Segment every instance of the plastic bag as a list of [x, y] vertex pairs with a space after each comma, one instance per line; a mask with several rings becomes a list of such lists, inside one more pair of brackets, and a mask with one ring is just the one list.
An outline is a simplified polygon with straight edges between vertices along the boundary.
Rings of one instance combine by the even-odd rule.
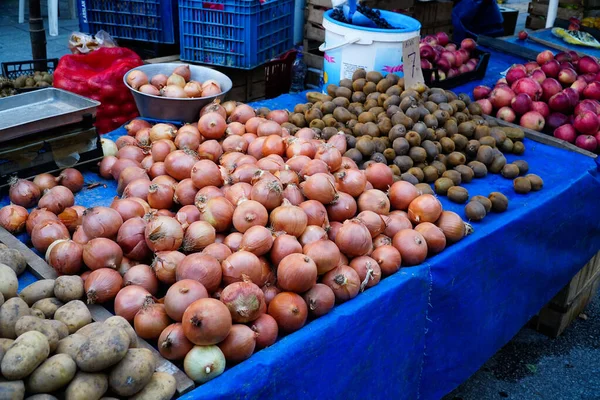
[[54, 74], [54, 87], [66, 90], [102, 102], [97, 111], [96, 122], [96, 127], [101, 134], [109, 132], [117, 128], [126, 122], [138, 116], [138, 111], [130, 91], [123, 82], [123, 78], [126, 72], [143, 64], [141, 58], [134, 52], [128, 49], [120, 47], [102, 47], [94, 51], [84, 54], [78, 54], [66, 55], [61, 58]]
[[73, 32], [69, 38], [68, 46], [73, 54], [85, 54], [103, 47], [116, 47], [117, 45], [113, 38], [105, 31], [101, 30], [94, 36], [79, 32]]

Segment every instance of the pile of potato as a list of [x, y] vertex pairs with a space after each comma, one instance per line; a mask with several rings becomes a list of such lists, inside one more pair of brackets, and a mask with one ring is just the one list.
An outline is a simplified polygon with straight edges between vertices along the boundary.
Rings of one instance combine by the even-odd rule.
[[130, 324], [122, 317], [114, 316], [103, 322], [94, 322], [87, 306], [80, 300], [84, 294], [83, 280], [78, 276], [62, 276], [56, 279], [40, 280], [26, 287], [17, 295], [18, 282], [12, 267], [0, 263], [0, 400], [38, 399], [95, 400], [101, 399], [124, 398], [154, 400], [168, 400], [174, 396], [176, 389], [175, 378], [169, 374], [155, 371], [156, 361], [150, 349], [138, 348], [137, 336]]

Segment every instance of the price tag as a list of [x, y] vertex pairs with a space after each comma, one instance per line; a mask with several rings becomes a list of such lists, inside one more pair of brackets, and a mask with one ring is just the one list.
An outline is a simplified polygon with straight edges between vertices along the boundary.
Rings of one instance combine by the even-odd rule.
[[419, 46], [420, 40], [420, 36], [416, 36], [403, 42], [403, 67], [405, 84], [405, 88], [409, 88], [420, 83], [424, 83], [423, 73], [421, 68], [420, 51]]

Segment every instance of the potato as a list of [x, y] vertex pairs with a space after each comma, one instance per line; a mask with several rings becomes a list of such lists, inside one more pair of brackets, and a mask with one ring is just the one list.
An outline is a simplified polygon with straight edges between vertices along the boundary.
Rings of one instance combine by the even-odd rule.
[[77, 371], [76, 364], [70, 356], [65, 354], [57, 354], [49, 358], [36, 369], [29, 377], [26, 382], [26, 388], [29, 393], [48, 393], [59, 389], [68, 384], [74, 377]]
[[7, 248], [5, 249], [0, 249], [0, 263], [8, 266], [14, 271], [17, 276], [21, 275], [25, 271], [27, 264], [25, 257], [16, 249]]
[[75, 333], [78, 329], [92, 322], [92, 318], [88, 308], [81, 300], [73, 300], [58, 309], [53, 318], [66, 324], [70, 333]]
[[2, 306], [3, 305], [5, 301], [4, 296], [1, 291], [0, 293], [0, 306]]
[[84, 285], [83, 281], [80, 276], [75, 275], [73, 276], [62, 276], [58, 277], [55, 281], [54, 292], [54, 296], [60, 300], [64, 302], [68, 302], [72, 300], [79, 300], [83, 297], [84, 293]]
[[80, 335], [88, 337], [92, 334], [93, 334], [104, 327], [104, 324], [101, 322], [92, 322], [92, 323], [85, 326], [79, 329], [76, 333]]
[[176, 379], [171, 375], [164, 372], [154, 372], [150, 381], [142, 390], [129, 399], [132, 400], [170, 400], [174, 395], [176, 391]]
[[70, 334], [66, 325], [60, 321], [55, 320], [51, 319], [52, 320], [48, 320], [48, 321], [53, 327], [56, 331], [60, 340], [61, 340], [68, 336]]
[[108, 389], [108, 380], [106, 374], [96, 373], [87, 373], [79, 371], [68, 386], [65, 393], [65, 400], [99, 400]]
[[10, 339], [16, 339], [15, 326], [17, 320], [23, 316], [30, 316], [29, 306], [19, 297], [13, 297], [6, 301], [0, 308], [0, 337]]
[[37, 394], [26, 398], [25, 400], [58, 400], [56, 397], [49, 394]]
[[54, 285], [55, 281], [52, 279], [43, 279], [35, 282], [29, 285], [22, 290], [19, 295], [30, 307], [39, 300], [54, 296]]
[[36, 302], [32, 305], [32, 309], [36, 309], [40, 310], [44, 314], [44, 318], [51, 319], [54, 317], [56, 310], [64, 305], [60, 300], [54, 297], [46, 298], [40, 300]]
[[40, 332], [36, 331], [30, 331], [24, 333], [18, 337], [6, 353], [1, 363], [1, 371], [3, 376], [10, 380], [15, 380], [25, 378], [35, 370], [42, 362], [46, 360], [50, 352], [50, 347], [46, 336]]
[[56, 351], [57, 354], [66, 354], [70, 356], [74, 361], [76, 357], [80, 347], [87, 341], [87, 337], [77, 334], [72, 334], [59, 341]]
[[150, 381], [156, 367], [156, 362], [151, 351], [147, 349], [137, 348], [127, 350], [125, 358], [118, 363], [111, 371], [109, 375], [109, 386], [111, 390], [120, 396], [130, 396], [142, 390]]
[[9, 339], [1, 338], [0, 341], [0, 348], [5, 353], [8, 349], [14, 342], [14, 340], [13, 339]]
[[31, 316], [24, 316], [19, 319], [15, 325], [15, 332], [17, 336], [19, 336], [26, 332], [32, 331], [36, 331], [40, 332], [45, 335], [48, 341], [50, 349], [50, 352], [54, 352], [57, 346], [59, 339], [58, 334], [52, 325], [49, 321], [35, 317]]
[[129, 348], [138, 348], [138, 337], [135, 331], [129, 322], [124, 318], [120, 316], [112, 316], [104, 321], [104, 325], [110, 326], [119, 327], [125, 330], [129, 337], [130, 341]]
[[44, 313], [40, 310], [38, 309], [30, 308], [30, 315], [34, 317], [36, 317], [40, 319], [45, 319], [46, 317]]
[[129, 338], [125, 330], [116, 327], [100, 326], [93, 335], [88, 336], [86, 341], [80, 347], [75, 358], [78, 368], [85, 372], [98, 372], [118, 363], [124, 358], [129, 347]]
[[22, 380], [16, 381], [4, 381], [0, 382], [0, 399], [5, 400], [23, 400], [25, 395], [25, 386]]
[[0, 292], [5, 300], [17, 296], [18, 284], [18, 280], [17, 276], [14, 271], [9, 266], [0, 263]]

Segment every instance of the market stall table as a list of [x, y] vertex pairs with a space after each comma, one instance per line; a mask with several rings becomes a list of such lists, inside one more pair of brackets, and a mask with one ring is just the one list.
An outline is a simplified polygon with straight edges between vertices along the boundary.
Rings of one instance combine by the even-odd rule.
[[[333, 311], [227, 371], [223, 375], [181, 397], [187, 399], [239, 398], [375, 398], [438, 399], [464, 381], [513, 336], [600, 248], [600, 210], [595, 201], [600, 197], [598, 166], [592, 158], [525, 139], [526, 153], [522, 156], [507, 155], [507, 160], [526, 159], [532, 171], [544, 179], [544, 190], [526, 195], [515, 194], [510, 181], [494, 174], [464, 185], [471, 196], [499, 191], [507, 195], [510, 201], [509, 210], [502, 214], [490, 214], [480, 223], [474, 223], [475, 233], [419, 266], [404, 268], [351, 301], [337, 307]], [[116, 194], [116, 182], [103, 180], [93, 172], [85, 172], [86, 183], [99, 182], [100, 186], [76, 194], [76, 204], [86, 206], [109, 205]], [[494, 85], [499, 73], [520, 59], [494, 51], [484, 82]], [[307, 102], [302, 94], [285, 96], [253, 104], [273, 108], [293, 108], [294, 104]], [[457, 205], [441, 197], [444, 208], [458, 213], [464, 218], [464, 205]], [[27, 273], [20, 277], [20, 286], [24, 286], [36, 278]], [[122, 128], [105, 136], [113, 140], [126, 133]], [[480, 82], [473, 82], [454, 91], [469, 92]], [[5, 196], [0, 205], [9, 204]], [[19, 237], [26, 242], [26, 234]]]

